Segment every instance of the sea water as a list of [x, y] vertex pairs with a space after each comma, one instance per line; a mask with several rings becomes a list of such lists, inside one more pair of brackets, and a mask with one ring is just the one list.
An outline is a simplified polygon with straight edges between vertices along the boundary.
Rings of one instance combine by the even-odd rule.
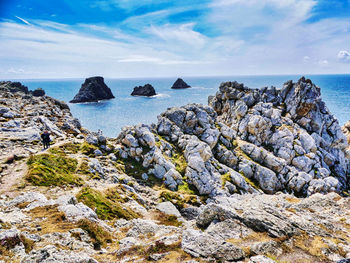
[[[187, 77], [183, 79], [193, 88], [178, 90], [170, 89], [176, 78], [138, 79], [105, 79], [105, 83], [110, 87], [116, 99], [94, 103], [72, 104], [68, 102], [76, 95], [85, 79], [15, 80], [21, 82], [30, 89], [43, 88], [49, 96], [67, 102], [74, 117], [78, 118], [84, 127], [92, 131], [102, 130], [104, 134], [110, 137], [116, 137], [123, 126], [141, 123], [149, 124], [157, 121], [157, 116], [169, 107], [180, 106], [190, 103], [201, 103], [207, 105], [208, 95], [215, 95], [221, 82], [228, 81], [237, 81], [250, 88], [259, 88], [267, 86], [274, 86], [280, 89], [284, 83], [289, 80], [297, 81], [302, 76], [292, 75], [288, 76], [242, 76], [220, 77]], [[342, 126], [350, 117], [350, 75], [314, 75], [310, 76], [304, 76], [310, 79], [321, 88], [322, 97], [329, 109], [338, 119]], [[151, 84], [155, 89], [158, 95], [149, 98], [145, 97], [134, 97], [130, 95], [135, 86], [143, 85], [148, 83]]]

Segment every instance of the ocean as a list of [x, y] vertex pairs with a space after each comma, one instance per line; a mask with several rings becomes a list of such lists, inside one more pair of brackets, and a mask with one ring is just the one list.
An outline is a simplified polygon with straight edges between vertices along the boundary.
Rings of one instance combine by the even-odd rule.
[[[109, 137], [116, 137], [123, 126], [141, 123], [145, 123], [149, 124], [157, 121], [157, 116], [169, 107], [180, 106], [190, 103], [198, 103], [207, 104], [208, 95], [215, 95], [221, 82], [228, 81], [237, 81], [250, 88], [259, 88], [267, 86], [274, 86], [280, 89], [284, 83], [289, 80], [297, 81], [301, 76], [297, 75], [293, 75], [285, 76], [280, 75], [276, 76], [239, 76], [217, 77], [189, 77], [183, 78], [192, 88], [181, 90], [172, 90], [171, 86], [177, 78], [135, 79], [105, 79], [105, 83], [110, 87], [116, 99], [96, 103], [76, 104], [69, 104], [73, 116], [79, 119], [84, 127], [92, 131], [102, 130], [105, 135]], [[305, 77], [309, 78], [317, 85], [321, 88], [322, 97], [329, 109], [337, 118], [342, 126], [350, 117], [350, 75], [306, 75]], [[66, 102], [72, 99], [79, 90], [85, 79], [69, 79], [31, 80], [17, 80], [31, 89], [41, 88], [45, 90], [47, 95]], [[149, 82], [155, 89], [158, 95], [150, 98], [129, 96], [135, 86], [143, 85]]]

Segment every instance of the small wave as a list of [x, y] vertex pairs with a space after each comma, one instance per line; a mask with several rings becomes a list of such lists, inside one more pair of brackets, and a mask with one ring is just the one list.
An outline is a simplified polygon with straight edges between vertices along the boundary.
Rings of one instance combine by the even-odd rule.
[[155, 96], [152, 96], [152, 98], [168, 98], [171, 96], [169, 94], [163, 93], [158, 93], [160, 94], [156, 94]]

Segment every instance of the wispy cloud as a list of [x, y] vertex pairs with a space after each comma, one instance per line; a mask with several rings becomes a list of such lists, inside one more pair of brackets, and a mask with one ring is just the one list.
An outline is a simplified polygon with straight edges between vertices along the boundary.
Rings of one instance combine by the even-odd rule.
[[16, 16], [15, 17], [24, 23], [28, 25], [30, 25], [30, 23], [26, 20], [20, 17]]

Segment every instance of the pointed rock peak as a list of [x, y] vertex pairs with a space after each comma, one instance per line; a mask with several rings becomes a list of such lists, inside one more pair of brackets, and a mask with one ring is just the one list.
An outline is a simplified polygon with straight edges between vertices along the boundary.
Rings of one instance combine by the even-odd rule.
[[175, 89], [181, 89], [190, 88], [191, 86], [186, 83], [183, 79], [179, 78], [174, 82], [174, 83], [172, 87], [170, 88]]
[[96, 102], [100, 100], [103, 100], [115, 98], [111, 91], [111, 90], [104, 82], [104, 78], [100, 76], [94, 76], [96, 77], [92, 77], [85, 79], [85, 81], [82, 85], [77, 95], [69, 102], [73, 103], [92, 102]]

